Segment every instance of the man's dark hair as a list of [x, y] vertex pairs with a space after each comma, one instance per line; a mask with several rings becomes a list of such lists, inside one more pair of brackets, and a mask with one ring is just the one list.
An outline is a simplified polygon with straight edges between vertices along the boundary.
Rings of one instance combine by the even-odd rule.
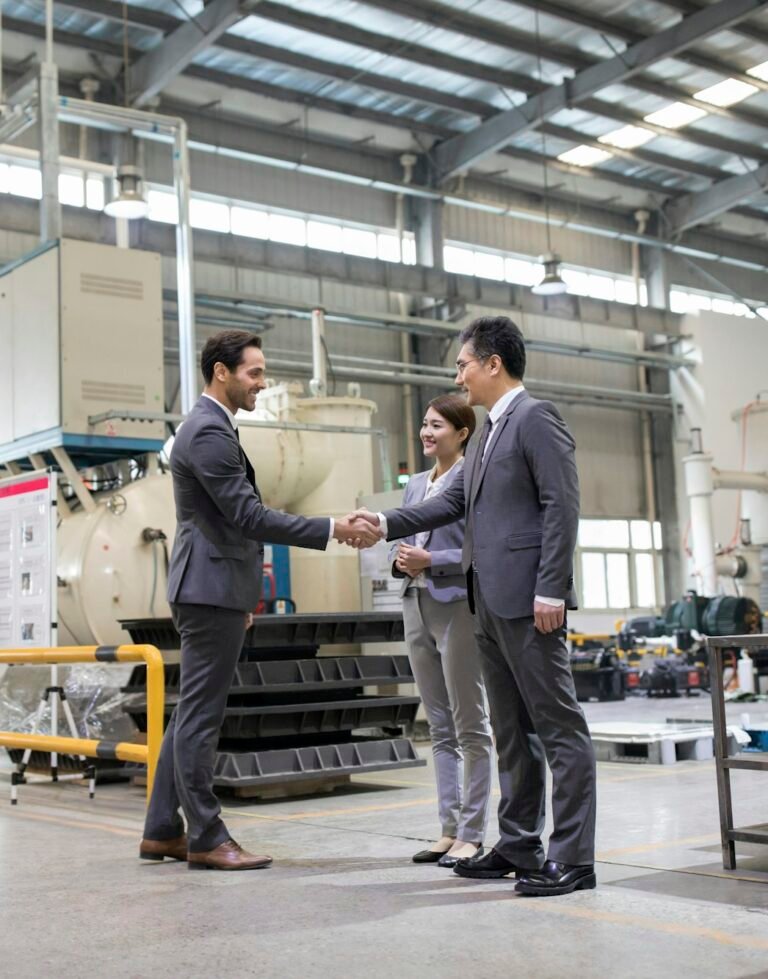
[[524, 338], [518, 326], [506, 316], [486, 316], [474, 319], [459, 335], [459, 344], [469, 343], [478, 359], [483, 361], [495, 354], [499, 356], [506, 371], [513, 378], [523, 380], [526, 364], [526, 352]]
[[260, 349], [262, 345], [261, 337], [253, 333], [241, 330], [224, 330], [209, 338], [205, 344], [201, 356], [201, 370], [207, 385], [213, 381], [215, 363], [219, 362], [224, 364], [231, 372], [241, 363], [244, 349], [250, 345]]
[[464, 428], [468, 428], [468, 433], [461, 446], [463, 452], [475, 429], [476, 421], [474, 412], [462, 396], [454, 394], [444, 394], [436, 397], [428, 403], [427, 408], [432, 408], [451, 425], [458, 431]]

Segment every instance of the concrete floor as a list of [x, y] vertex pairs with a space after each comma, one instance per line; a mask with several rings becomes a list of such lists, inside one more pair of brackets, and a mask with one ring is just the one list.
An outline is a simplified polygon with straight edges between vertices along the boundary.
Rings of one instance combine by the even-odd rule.
[[[768, 977], [768, 847], [739, 846], [739, 870], [725, 873], [720, 858], [716, 788], [712, 762], [684, 762], [665, 767], [609, 763], [599, 765], [598, 840], [598, 889], [561, 898], [525, 899], [514, 894], [512, 881], [471, 882], [433, 866], [414, 866], [408, 858], [437, 835], [431, 768], [369, 776], [332, 795], [263, 803], [224, 803], [230, 830], [246, 847], [275, 856], [272, 870], [238, 874], [190, 873], [183, 863], [154, 864], [136, 859], [144, 806], [142, 790], [124, 784], [100, 786], [92, 803], [78, 784], [22, 786], [18, 808], [0, 801], [0, 975], [22, 979], [50, 973], [74, 977], [280, 977], [301, 979], [423, 977], [487, 979], [491, 977], [610, 979]], [[709, 716], [708, 699], [586, 705], [592, 719]], [[739, 825], [768, 822], [768, 782], [761, 772], [735, 772], [732, 780]], [[731, 707], [733, 721], [744, 711], [768, 721], [766, 704]], [[494, 843], [493, 819], [486, 842]], [[7, 790], [7, 766], [0, 789]]]

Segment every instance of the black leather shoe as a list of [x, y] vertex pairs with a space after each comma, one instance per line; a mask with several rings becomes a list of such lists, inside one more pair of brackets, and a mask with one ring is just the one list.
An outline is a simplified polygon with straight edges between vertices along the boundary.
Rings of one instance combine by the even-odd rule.
[[460, 876], [468, 878], [491, 879], [498, 879], [513, 873], [517, 875], [524, 872], [492, 848], [488, 853], [483, 854], [482, 849], [473, 857], [460, 859], [453, 868], [454, 872]]
[[526, 871], [520, 876], [515, 888], [516, 892], [530, 896], [564, 895], [577, 890], [596, 888], [596, 876], [594, 870], [594, 865], [585, 865], [577, 866], [564, 864], [548, 860], [540, 871]]
[[418, 852], [412, 857], [412, 862], [417, 863], [437, 863], [445, 856], [447, 851], [435, 851], [426, 849]]
[[474, 859], [478, 856], [483, 854], [484, 850], [483, 845], [479, 844], [477, 846], [477, 852], [470, 858], [458, 858], [447, 853], [441, 856], [438, 862], [438, 866], [445, 868], [454, 868], [460, 860], [467, 859]]

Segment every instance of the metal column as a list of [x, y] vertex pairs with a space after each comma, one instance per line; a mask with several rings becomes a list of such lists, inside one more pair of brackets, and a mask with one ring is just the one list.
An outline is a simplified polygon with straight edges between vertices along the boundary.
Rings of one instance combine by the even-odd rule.
[[179, 354], [181, 404], [182, 414], [188, 414], [197, 398], [198, 383], [197, 374], [194, 308], [193, 251], [189, 209], [190, 201], [189, 159], [187, 141], [187, 124], [180, 119], [174, 134], [173, 158], [175, 183], [178, 205], [178, 221], [176, 233], [178, 298]]
[[47, 61], [40, 66], [39, 83], [39, 133], [42, 186], [42, 195], [40, 211], [40, 237], [43, 242], [59, 239], [62, 233], [61, 210], [58, 193], [59, 161], [58, 84], [58, 73], [56, 65]]

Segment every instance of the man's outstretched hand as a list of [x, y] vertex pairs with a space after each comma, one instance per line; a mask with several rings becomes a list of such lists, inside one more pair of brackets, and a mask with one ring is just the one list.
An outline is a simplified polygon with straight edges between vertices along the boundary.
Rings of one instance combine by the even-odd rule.
[[335, 539], [358, 549], [368, 548], [379, 542], [383, 538], [378, 526], [378, 519], [375, 514], [365, 511], [357, 511], [335, 521], [334, 534]]

